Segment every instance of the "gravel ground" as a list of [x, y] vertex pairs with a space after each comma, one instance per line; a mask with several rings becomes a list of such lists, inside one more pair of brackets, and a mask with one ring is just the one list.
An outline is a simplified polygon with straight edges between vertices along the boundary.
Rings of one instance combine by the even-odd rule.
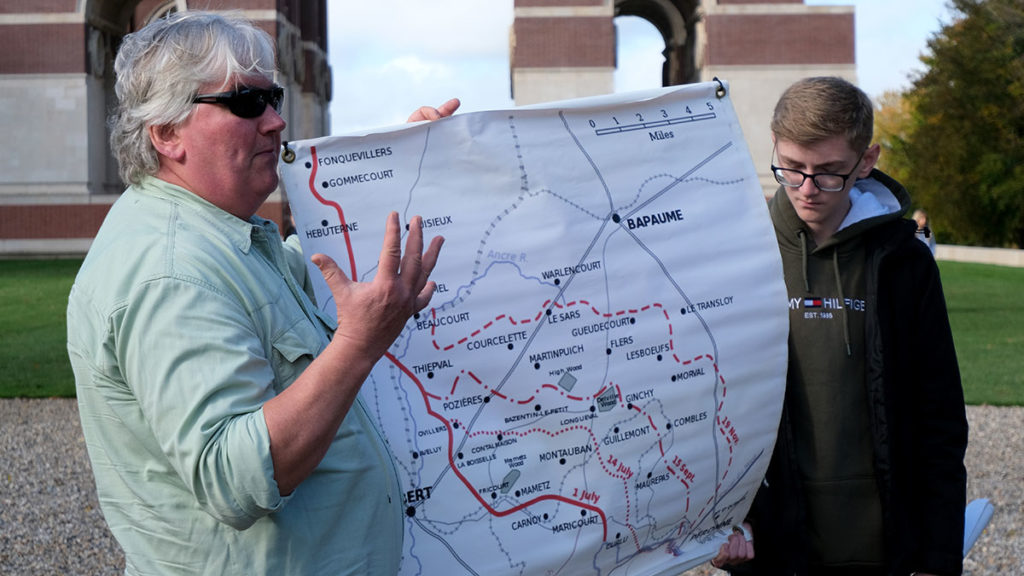
[[[97, 502], [93, 480], [78, 419], [77, 406], [73, 399], [0, 400], [0, 575], [110, 575], [124, 573], [123, 554], [106, 527]], [[968, 499], [987, 498], [996, 506], [992, 521], [965, 561], [965, 575], [1024, 574], [1024, 407], [969, 406], [967, 412], [972, 431], [966, 460], [969, 476]], [[725, 574], [705, 565], [687, 574], [705, 576]]]

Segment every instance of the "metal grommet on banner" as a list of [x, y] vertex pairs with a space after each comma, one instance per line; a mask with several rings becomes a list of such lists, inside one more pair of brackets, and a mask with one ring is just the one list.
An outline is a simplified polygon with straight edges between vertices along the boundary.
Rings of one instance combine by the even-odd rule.
[[281, 155], [282, 160], [286, 163], [291, 163], [295, 160], [296, 156], [295, 152], [287, 146], [289, 142], [285, 141], [282, 143], [283, 149]]
[[725, 97], [727, 93], [726, 89], [723, 83], [717, 76], [713, 78], [713, 81], [718, 83], [718, 87], [715, 92], [716, 96], [720, 99]]

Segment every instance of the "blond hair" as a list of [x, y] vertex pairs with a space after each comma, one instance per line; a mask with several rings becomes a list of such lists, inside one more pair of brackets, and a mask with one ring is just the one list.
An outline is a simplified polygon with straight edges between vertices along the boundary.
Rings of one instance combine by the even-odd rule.
[[776, 105], [771, 123], [771, 129], [776, 138], [788, 140], [804, 146], [811, 145], [835, 136], [842, 136], [853, 151], [863, 151], [869, 146], [873, 137], [873, 106], [867, 95], [855, 85], [839, 77], [812, 77], [800, 80], [786, 89]]

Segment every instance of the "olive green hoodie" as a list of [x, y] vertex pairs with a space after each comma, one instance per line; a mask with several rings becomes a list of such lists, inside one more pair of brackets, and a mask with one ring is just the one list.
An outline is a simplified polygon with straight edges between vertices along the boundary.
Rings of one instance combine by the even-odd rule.
[[806, 499], [806, 524], [811, 566], [860, 567], [882, 566], [884, 561], [882, 514], [873, 460], [873, 450], [865, 376], [866, 368], [864, 334], [866, 300], [864, 231], [902, 216], [909, 206], [909, 196], [900, 184], [876, 170], [866, 179], [859, 180], [851, 191], [851, 209], [837, 232], [818, 247], [807, 225], [799, 219], [785, 191], [781, 187], [769, 205], [782, 258], [790, 311], [789, 362], [786, 403], [793, 432], [796, 458]]

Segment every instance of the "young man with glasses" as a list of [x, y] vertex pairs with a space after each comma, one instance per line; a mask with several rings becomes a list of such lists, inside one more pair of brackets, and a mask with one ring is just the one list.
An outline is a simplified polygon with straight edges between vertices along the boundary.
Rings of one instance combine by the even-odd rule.
[[915, 238], [916, 225], [903, 217], [911, 202], [908, 193], [898, 182], [874, 168], [881, 147], [872, 143], [873, 104], [859, 88], [837, 77], [803, 79], [786, 90], [777, 104], [771, 126], [776, 151], [772, 170], [780, 186], [769, 206], [782, 257], [790, 308], [789, 365], [786, 396], [772, 462], [747, 519], [753, 542], [734, 534], [713, 563], [739, 574], [858, 575], [961, 574], [966, 476], [963, 460], [967, 441], [967, 425], [959, 373], [938, 270], [929, 250]]
[[[277, 164], [285, 122], [280, 115], [284, 91], [274, 83], [274, 47], [269, 35], [237, 16], [184, 11], [152, 23], [123, 39], [116, 61], [118, 107], [112, 119], [112, 145], [128, 188], [112, 207], [77, 276], [68, 303], [68, 349], [75, 376], [82, 426], [104, 516], [125, 553], [127, 574], [396, 574], [402, 551], [403, 509], [401, 492], [389, 451], [357, 396], [361, 384], [413, 314], [428, 304], [435, 284], [427, 279], [440, 253], [440, 237], [425, 248], [418, 217], [411, 220], [403, 256], [398, 215], [388, 216], [378, 272], [371, 282], [353, 282], [325, 255], [313, 255], [335, 300], [340, 325], [317, 309], [298, 244], [282, 242], [276, 225], [254, 214], [278, 185]], [[452, 100], [439, 110], [421, 108], [409, 120], [429, 119], [451, 114], [458, 103]]]

